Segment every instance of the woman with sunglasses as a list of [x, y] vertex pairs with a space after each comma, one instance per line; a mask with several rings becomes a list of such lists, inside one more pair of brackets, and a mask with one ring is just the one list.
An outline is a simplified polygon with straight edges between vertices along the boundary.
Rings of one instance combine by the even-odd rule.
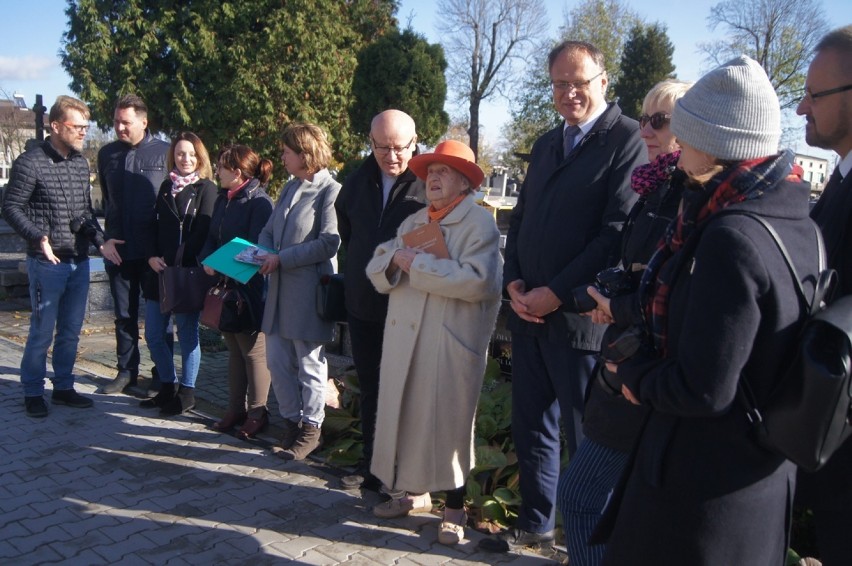
[[[568, 552], [572, 565], [598, 565], [606, 548], [602, 545], [589, 546], [587, 542], [620, 475], [646, 412], [644, 408], [632, 404], [608, 391], [599, 366], [595, 371], [584, 412], [584, 438], [559, 480], [557, 502], [562, 514]], [[639, 196], [624, 225], [619, 267], [624, 270], [635, 286], [670, 221], [676, 217], [686, 176], [675, 168], [681, 149], [669, 127], [670, 116], [676, 101], [687, 92], [692, 84], [674, 80], [666, 80], [654, 86], [644, 99], [640, 120], [641, 136], [647, 147], [649, 163], [638, 167], [632, 173], [631, 186]], [[638, 321], [639, 312], [632, 308], [636, 297], [632, 294], [612, 298], [614, 316], [618, 322], [610, 327], [604, 337], [604, 346]]]

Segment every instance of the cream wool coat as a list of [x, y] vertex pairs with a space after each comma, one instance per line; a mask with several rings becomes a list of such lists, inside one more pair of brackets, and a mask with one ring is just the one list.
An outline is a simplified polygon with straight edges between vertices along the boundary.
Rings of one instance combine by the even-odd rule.
[[[315, 174], [312, 182], [295, 179], [288, 182], [282, 190], [282, 196], [259, 236], [260, 245], [277, 251], [281, 267], [269, 275], [267, 295], [261, 329], [266, 334], [275, 333], [286, 339], [316, 342], [327, 342], [333, 338], [334, 323], [321, 320], [316, 311], [316, 288], [322, 275], [334, 273], [336, 266], [336, 254], [340, 244], [334, 203], [341, 185], [334, 180], [325, 168]], [[282, 200], [294, 183], [298, 186], [288, 204]]]
[[501, 295], [503, 261], [499, 249], [499, 233], [493, 217], [469, 195], [440, 223], [451, 259], [438, 259], [430, 253], [417, 254], [408, 274], [398, 270], [389, 276], [387, 271], [394, 253], [403, 247], [400, 235], [428, 222], [427, 208], [417, 212], [403, 221], [395, 239], [378, 246], [367, 268], [367, 274], [379, 292], [389, 294], [389, 309], [385, 325], [374, 451], [370, 470], [387, 486], [416, 493], [461, 487], [474, 465], [473, 424], [485, 368], [487, 346], [496, 321]]

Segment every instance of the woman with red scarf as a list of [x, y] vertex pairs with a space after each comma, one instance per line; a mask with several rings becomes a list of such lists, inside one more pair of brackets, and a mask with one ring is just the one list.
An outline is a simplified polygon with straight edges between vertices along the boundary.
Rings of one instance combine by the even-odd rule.
[[[261, 231], [272, 213], [273, 204], [265, 189], [272, 175], [272, 161], [262, 158], [246, 145], [232, 145], [222, 149], [219, 154], [217, 168], [221, 189], [213, 213], [209, 235], [200, 257], [204, 258], [237, 236], [256, 244]], [[263, 311], [264, 276], [256, 273], [241, 289], [249, 301], [257, 322], [257, 327], [243, 332], [222, 332], [229, 353], [228, 372], [229, 406], [223, 418], [213, 425], [214, 430], [225, 432], [238, 425], [242, 425], [238, 432], [239, 437], [249, 438], [268, 425], [268, 411], [266, 406], [271, 380], [266, 361], [265, 337], [260, 331], [260, 318]], [[216, 272], [205, 265], [205, 271], [212, 276]]]
[[[631, 402], [646, 406], [650, 411], [623, 479], [606, 510], [597, 535], [609, 535], [603, 564], [618, 565], [784, 565], [788, 544], [795, 476], [794, 464], [756, 444], [744, 406], [737, 399], [738, 388], [746, 382], [759, 407], [765, 402], [790, 360], [805, 311], [789, 268], [767, 229], [744, 213], [761, 216], [780, 236], [808, 293], [818, 270], [818, 246], [813, 223], [808, 219], [808, 188], [792, 176], [792, 152], [777, 152], [781, 133], [779, 101], [766, 74], [757, 62], [743, 55], [702, 77], [675, 105], [670, 125], [682, 148], [678, 166], [691, 180], [680, 216], [670, 226], [643, 275], [639, 291], [647, 344], [632, 357], [609, 365], [613, 384]], [[603, 310], [607, 301], [595, 293]]]
[[[437, 540], [446, 545], [463, 541], [466, 518], [464, 509], [465, 481], [474, 464], [473, 433], [474, 417], [485, 370], [487, 346], [495, 324], [501, 295], [503, 261], [499, 249], [499, 232], [493, 217], [476, 203], [472, 193], [484, 178], [470, 147], [451, 139], [438, 145], [433, 153], [412, 157], [408, 167], [426, 183], [426, 196], [430, 205], [408, 217], [401, 225], [396, 238], [377, 247], [366, 273], [379, 292], [389, 294], [389, 307], [385, 325], [374, 451], [370, 471], [381, 480], [392, 499], [374, 507], [374, 514], [382, 519], [432, 511], [430, 491], [446, 491], [447, 499]], [[440, 236], [422, 238], [425, 245], [434, 240], [445, 243], [448, 257], [433, 247], [427, 252], [405, 245], [403, 237], [415, 230], [427, 230], [435, 225]]]

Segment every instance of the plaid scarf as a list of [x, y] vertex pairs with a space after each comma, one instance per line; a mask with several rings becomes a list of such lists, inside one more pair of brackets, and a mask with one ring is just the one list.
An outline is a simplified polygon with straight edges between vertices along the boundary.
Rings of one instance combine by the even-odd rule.
[[675, 168], [680, 155], [680, 150], [677, 151], [658, 155], [653, 161], [647, 164], [636, 167], [631, 174], [631, 188], [642, 197], [655, 191], [667, 181], [670, 180]]
[[[773, 190], [791, 171], [792, 153], [788, 150], [778, 155], [738, 163], [725, 169], [713, 177], [701, 188], [702, 198], [695, 199], [668, 227], [644, 273], [639, 288], [639, 294], [643, 312], [651, 332], [655, 349], [664, 358], [667, 352], [667, 325], [668, 303], [671, 287], [680, 270], [677, 262], [665, 269], [663, 268], [689, 240], [691, 236], [699, 237], [701, 231], [714, 214], [733, 204], [759, 198], [767, 191]], [[678, 258], [682, 261], [689, 258]]]

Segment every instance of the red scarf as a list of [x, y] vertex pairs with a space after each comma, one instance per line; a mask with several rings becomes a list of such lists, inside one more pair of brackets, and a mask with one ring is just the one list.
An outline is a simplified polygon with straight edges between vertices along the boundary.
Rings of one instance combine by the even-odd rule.
[[251, 179], [248, 179], [240, 185], [232, 189], [229, 189], [227, 195], [227, 200], [231, 200], [249, 183]]

